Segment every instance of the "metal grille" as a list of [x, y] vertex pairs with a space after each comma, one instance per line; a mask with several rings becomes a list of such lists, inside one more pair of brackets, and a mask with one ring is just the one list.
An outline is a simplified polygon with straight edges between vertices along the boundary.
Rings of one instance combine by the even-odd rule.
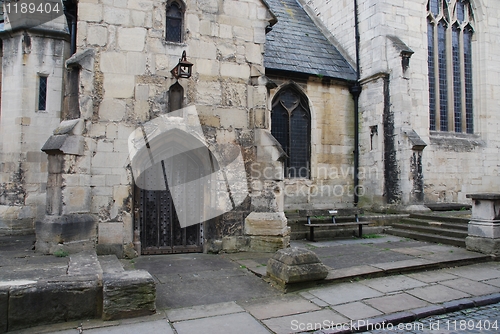
[[310, 156], [310, 114], [307, 105], [307, 100], [292, 88], [288, 87], [278, 94], [276, 99], [273, 104], [271, 119], [271, 131], [273, 135], [278, 141], [288, 156], [285, 164], [286, 170], [285, 175], [290, 178], [308, 178], [310, 174], [309, 162]]
[[452, 52], [453, 74], [453, 91], [454, 99], [453, 103], [454, 107], [454, 124], [455, 132], [462, 132], [462, 91], [461, 76], [460, 55], [460, 51], [459, 38], [460, 32], [459, 27], [455, 26], [452, 29]]
[[435, 54], [434, 47], [434, 33], [435, 27], [432, 22], [428, 22], [428, 64], [429, 86], [429, 110], [430, 116], [430, 130], [436, 130], [436, 96], [435, 73], [435, 63], [434, 58]]
[[183, 16], [181, 8], [175, 1], [167, 8], [166, 15], [166, 41], [177, 42], [179, 43], [182, 42], [182, 22]]
[[47, 77], [45, 76], [40, 76], [39, 79], [39, 85], [38, 104], [38, 110], [43, 111], [47, 110], [46, 109], [47, 89]]

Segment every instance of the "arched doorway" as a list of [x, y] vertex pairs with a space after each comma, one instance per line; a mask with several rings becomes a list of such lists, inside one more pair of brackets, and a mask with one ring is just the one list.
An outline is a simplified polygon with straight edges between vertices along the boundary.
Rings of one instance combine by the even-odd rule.
[[[204, 209], [210, 199], [205, 184], [197, 181], [199, 177], [211, 174], [217, 168], [214, 164], [214, 158], [208, 149], [195, 138], [185, 132], [177, 130], [173, 130], [155, 138], [149, 143], [148, 149], [141, 153], [141, 159], [149, 159], [156, 161], [141, 173], [136, 183], [134, 200], [136, 225], [140, 231], [141, 249], [141, 254], [160, 254], [198, 252], [203, 252], [203, 233]], [[187, 220], [197, 224], [184, 224]]]

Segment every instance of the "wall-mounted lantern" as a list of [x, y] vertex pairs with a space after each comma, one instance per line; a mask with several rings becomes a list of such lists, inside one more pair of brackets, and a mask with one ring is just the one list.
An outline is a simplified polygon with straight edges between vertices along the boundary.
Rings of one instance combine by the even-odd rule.
[[183, 51], [182, 56], [179, 60], [179, 62], [171, 71], [172, 75], [177, 79], [182, 78], [190, 78], [192, 73], [192, 68], [193, 64], [187, 61], [186, 57], [186, 53], [187, 52]]

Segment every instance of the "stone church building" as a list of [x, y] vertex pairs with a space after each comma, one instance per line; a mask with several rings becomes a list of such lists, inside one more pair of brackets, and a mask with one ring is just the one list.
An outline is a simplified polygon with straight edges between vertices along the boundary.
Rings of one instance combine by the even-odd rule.
[[3, 19], [0, 23], [1, 100], [0, 125], [0, 234], [37, 233], [36, 249], [49, 254], [61, 248], [71, 251], [95, 247], [99, 253], [123, 256], [175, 252], [270, 251], [287, 246], [290, 238], [284, 211], [308, 208], [361, 207], [373, 210], [423, 210], [428, 203], [468, 203], [467, 193], [499, 192], [500, 101], [500, 2], [492, 0], [83, 0], [49, 0], [50, 5], [59, 4], [64, 10], [31, 26], [13, 14], [10, 0], [3, 0]]

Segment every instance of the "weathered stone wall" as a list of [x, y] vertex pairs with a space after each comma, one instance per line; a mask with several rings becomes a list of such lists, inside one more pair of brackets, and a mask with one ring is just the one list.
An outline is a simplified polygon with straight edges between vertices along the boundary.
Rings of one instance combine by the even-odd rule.
[[[0, 233], [32, 233], [34, 228], [34, 220], [43, 218], [45, 211], [45, 190], [47, 182], [47, 157], [40, 149], [60, 120], [63, 85], [63, 65], [69, 51], [69, 44], [66, 40], [66, 33], [62, 31], [52, 30], [50, 34], [44, 35], [39, 33], [18, 31], [2, 34], [3, 55], [2, 60], [2, 92], [0, 122]], [[39, 75], [47, 76], [47, 100], [46, 111], [38, 110]]]
[[[385, 157], [395, 156], [398, 168], [385, 172], [384, 189], [385, 201], [382, 201], [380, 183], [367, 183], [367, 203], [385, 204], [391, 192], [388, 188], [393, 187], [392, 193], [395, 203], [414, 204], [419, 202], [417, 192], [419, 178], [423, 177], [424, 198], [425, 202], [466, 202], [465, 193], [495, 191], [499, 188], [498, 167], [499, 124], [500, 119], [496, 111], [500, 102], [497, 85], [500, 49], [497, 42], [500, 31], [498, 20], [500, 5], [497, 1], [474, 1], [473, 77], [474, 83], [474, 135], [434, 132], [429, 132], [427, 48], [427, 0], [359, 0], [360, 57], [361, 79], [363, 86], [360, 103], [361, 121], [360, 126], [361, 166], [377, 165], [381, 169], [386, 163]], [[333, 34], [351, 59], [355, 57], [353, 1], [342, 2], [310, 0], [306, 2], [310, 9]], [[384, 122], [384, 107], [390, 110], [385, 112], [393, 116], [393, 132], [395, 141], [391, 149], [385, 145], [383, 129], [389, 130]], [[395, 36], [413, 52], [408, 69], [403, 71], [399, 47], [389, 36]], [[389, 93], [384, 103], [381, 99], [386, 93], [381, 83], [377, 92], [371, 83], [378, 76], [386, 76]], [[378, 126], [378, 136], [385, 147], [376, 153], [372, 147], [374, 136], [369, 136], [374, 126]], [[413, 132], [428, 146], [419, 154], [408, 134]], [[390, 185], [387, 177], [395, 172], [398, 184]]]
[[284, 77], [269, 77], [279, 86], [272, 90], [269, 102], [283, 86], [293, 82], [301, 89], [308, 99], [311, 116], [311, 179], [288, 178], [284, 180], [284, 199], [285, 209], [326, 208], [347, 206], [353, 201], [353, 140], [354, 136], [353, 121], [353, 99], [346, 84], [315, 77], [294, 81]]
[[[194, 64], [192, 78], [178, 80], [184, 91], [184, 105], [195, 105], [208, 145], [231, 143], [240, 144], [246, 162], [254, 161], [255, 151], [253, 128], [264, 128], [267, 90], [257, 79], [264, 73], [262, 52], [265, 41], [265, 29], [272, 17], [261, 0], [235, 1], [208, 0], [204, 1], [186, 0], [185, 24], [182, 43], [165, 42], [165, 1], [128, 1], [84, 0], [79, 2], [79, 13], [77, 46], [80, 52], [89, 48], [94, 50], [93, 67], [81, 73], [80, 101], [81, 115], [86, 124], [84, 134], [87, 138], [86, 155], [91, 159], [90, 178], [82, 180], [80, 185], [91, 189], [91, 213], [100, 216], [99, 244], [130, 244], [133, 234], [132, 209], [133, 178], [129, 168], [127, 138], [140, 124], [168, 112], [168, 88], [176, 82], [169, 72], [178, 62], [182, 52], [186, 51], [188, 60]], [[218, 238], [225, 236], [243, 236], [244, 217], [252, 210], [252, 201], [246, 201], [239, 211], [224, 216], [204, 231]]]

